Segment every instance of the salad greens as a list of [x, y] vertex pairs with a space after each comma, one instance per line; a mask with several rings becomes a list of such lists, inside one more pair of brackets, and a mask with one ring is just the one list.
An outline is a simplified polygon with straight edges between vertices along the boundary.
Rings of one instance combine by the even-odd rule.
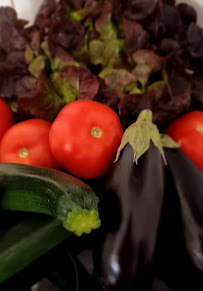
[[0, 41], [0, 96], [6, 99], [16, 113], [16, 121], [34, 117], [53, 121], [57, 114], [64, 105], [77, 99], [93, 99], [112, 107], [119, 114], [124, 128], [135, 121], [141, 110], [148, 108], [153, 112], [153, 121], [159, 126], [163, 127], [171, 120], [191, 109], [203, 107], [203, 99], [200, 93], [203, 56], [203, 46], [202, 29], [196, 23], [196, 13], [194, 9], [186, 4], [175, 5], [175, 1], [165, 0], [132, 1], [114, 0], [97, 1], [93, 0], [59, 0], [46, 0], [41, 7], [32, 26], [27, 26], [27, 21], [18, 18], [16, 13], [11, 7], [0, 7], [0, 28], [1, 32]]

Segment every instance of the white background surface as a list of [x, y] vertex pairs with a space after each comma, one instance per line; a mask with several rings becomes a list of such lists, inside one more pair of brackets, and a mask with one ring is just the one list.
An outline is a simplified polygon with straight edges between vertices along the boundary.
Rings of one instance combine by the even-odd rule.
[[[14, 4], [15, 8], [17, 11], [20, 18], [23, 18], [30, 21], [32, 23], [35, 17], [37, 11], [41, 4], [42, 4], [43, 0], [0, 0], [0, 6], [12, 5], [12, 3]], [[196, 9], [198, 17], [198, 22], [203, 28], [203, 0], [178, 0], [175, 2], [179, 3], [184, 2], [190, 4]]]

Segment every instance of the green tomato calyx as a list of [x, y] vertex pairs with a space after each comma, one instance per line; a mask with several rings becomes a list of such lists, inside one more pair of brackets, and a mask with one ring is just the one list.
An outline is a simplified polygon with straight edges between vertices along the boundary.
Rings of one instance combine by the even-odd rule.
[[101, 128], [97, 127], [99, 126], [95, 126], [91, 128], [91, 132], [92, 136], [96, 138], [100, 138], [102, 136], [102, 132]]
[[25, 148], [21, 148], [18, 153], [18, 154], [20, 157], [21, 158], [27, 158], [29, 154], [29, 151]]
[[203, 133], [203, 125], [199, 125], [197, 128], [197, 131], [201, 133], [202, 135]]

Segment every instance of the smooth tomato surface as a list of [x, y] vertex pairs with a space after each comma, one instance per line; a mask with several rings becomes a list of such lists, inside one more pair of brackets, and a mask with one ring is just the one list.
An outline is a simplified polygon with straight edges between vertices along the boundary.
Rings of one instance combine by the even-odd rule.
[[181, 147], [181, 148], [190, 159], [203, 171], [203, 112], [201, 111], [194, 111], [187, 113], [182, 116], [174, 121], [170, 124], [166, 131], [167, 134], [173, 138], [176, 142], [180, 143]]
[[94, 178], [101, 176], [105, 173], [112, 162], [115, 156], [117, 149], [120, 144], [123, 133], [119, 118], [113, 110], [107, 106], [95, 101], [87, 100], [78, 100], [66, 105], [59, 113], [51, 127], [49, 139], [52, 152], [56, 159], [62, 167], [72, 174], [78, 177], [87, 179]]
[[5, 132], [13, 125], [14, 121], [14, 117], [12, 112], [8, 104], [1, 98], [0, 99], [0, 140], [1, 140]]
[[48, 122], [40, 119], [33, 119], [24, 121], [18, 123], [9, 128], [2, 138], [0, 145], [0, 162], [26, 164], [30, 165], [50, 168], [59, 169], [59, 165], [54, 158], [51, 152], [49, 144], [49, 131], [52, 124]]

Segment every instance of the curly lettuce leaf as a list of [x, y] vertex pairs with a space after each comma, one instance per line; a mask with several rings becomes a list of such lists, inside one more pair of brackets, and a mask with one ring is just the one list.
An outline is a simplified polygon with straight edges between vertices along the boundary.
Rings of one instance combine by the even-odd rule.
[[33, 77], [25, 77], [19, 80], [17, 87], [17, 93], [18, 97], [17, 104], [17, 111], [19, 115], [26, 115], [30, 117], [41, 118], [52, 122], [55, 118], [58, 113], [65, 104], [63, 100], [59, 96], [51, 85], [48, 79], [44, 70], [40, 70], [38, 77], [38, 80]]
[[159, 126], [163, 126], [165, 124], [169, 121], [175, 118], [181, 113], [188, 110], [190, 103], [190, 97], [189, 92], [183, 92], [180, 95], [172, 96], [167, 83], [163, 81], [161, 81], [153, 84], [147, 88], [143, 94], [126, 94], [121, 100], [119, 104], [119, 108], [121, 117], [125, 122], [125, 127], [136, 121], [137, 118], [140, 112], [145, 109], [150, 109], [153, 113], [153, 122]]
[[91, 74], [88, 70], [82, 68], [78, 68], [73, 66], [70, 66], [65, 68], [59, 72], [55, 73], [52, 77], [52, 81], [55, 88], [60, 96], [61, 96], [65, 103], [68, 103], [77, 99], [93, 99], [96, 95], [99, 89], [99, 83], [96, 77]]

